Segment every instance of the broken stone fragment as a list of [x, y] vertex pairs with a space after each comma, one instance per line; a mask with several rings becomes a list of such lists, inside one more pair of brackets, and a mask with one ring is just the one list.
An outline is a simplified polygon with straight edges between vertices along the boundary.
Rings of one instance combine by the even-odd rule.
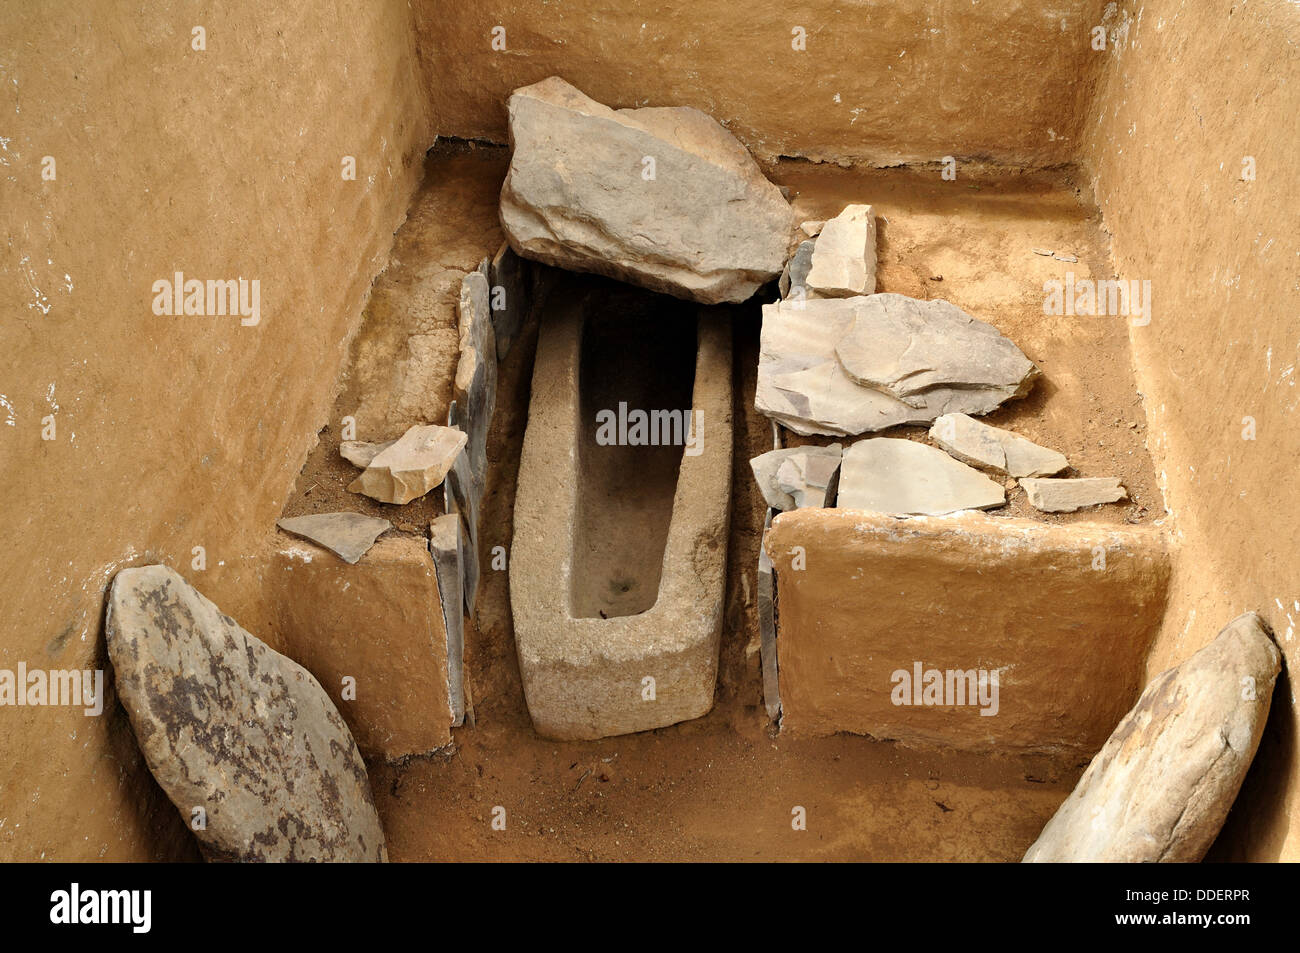
[[929, 392], [943, 387], [984, 394], [988, 402], [984, 410], [972, 411], [963, 407], [946, 407], [946, 412], [985, 413], [1006, 400], [1027, 394], [1039, 372], [1017, 346], [993, 327], [941, 299], [926, 301], [888, 293], [865, 297], [855, 309], [854, 324], [837, 343], [836, 352], [847, 374], [856, 382], [884, 392], [914, 407], [929, 403]]
[[476, 491], [481, 495], [486, 486], [487, 470], [487, 435], [494, 412], [498, 373], [495, 334], [492, 322], [487, 279], [478, 271], [466, 276], [462, 284], [458, 308], [460, 354], [454, 385], [454, 394], [462, 427], [468, 436], [467, 456]]
[[853, 435], [903, 424], [927, 424], [947, 412], [988, 413], [1007, 398], [1004, 390], [979, 387], [936, 387], [912, 398], [908, 404], [881, 390], [862, 386], [847, 374], [836, 354], [836, 345], [852, 326], [859, 311], [874, 297], [782, 301], [763, 306], [759, 368], [755, 400], [756, 409], [799, 434]]
[[360, 441], [341, 441], [340, 446], [340, 455], [349, 462], [364, 469], [369, 466], [375, 456], [394, 444], [396, 440], [379, 443]]
[[368, 551], [378, 537], [393, 525], [387, 520], [350, 512], [333, 512], [284, 518], [277, 521], [277, 526], [289, 533], [309, 540], [330, 549], [347, 563], [354, 564]]
[[895, 516], [944, 514], [961, 510], [994, 508], [1005, 504], [1005, 492], [1002, 486], [939, 450], [911, 440], [888, 438], [868, 438], [852, 444], [844, 453], [838, 492], [837, 508], [868, 510]]
[[1268, 716], [1274, 685], [1280, 670], [1280, 653], [1256, 613], [1246, 613], [1228, 624], [1212, 642], [1178, 666], [1154, 678], [1090, 764], [1076, 786], [1024, 857], [1024, 862], [1199, 862], [1215, 839], [1231, 807], [1257, 749]]
[[778, 289], [782, 298], [790, 297], [792, 288], [797, 296], [808, 297], [807, 278], [815, 243], [810, 240], [800, 243], [790, 260], [786, 265], [779, 280]]
[[418, 425], [412, 427], [389, 447], [374, 457], [364, 472], [347, 487], [349, 491], [366, 495], [381, 502], [404, 504], [423, 495], [441, 484], [447, 473], [466, 444], [467, 437], [461, 430], [435, 425]]
[[941, 448], [960, 461], [971, 465], [990, 469], [1016, 477], [1042, 477], [1058, 473], [1069, 465], [1067, 458], [1058, 452], [1041, 446], [1012, 432], [991, 426], [975, 420], [966, 414], [946, 414], [936, 420], [930, 430], [930, 436]]
[[828, 505], [827, 494], [841, 463], [842, 447], [838, 443], [825, 447], [813, 446], [772, 450], [751, 459], [751, 467], [761, 493], [769, 506], [782, 511], [808, 506], [821, 507]]
[[706, 114], [690, 107], [611, 109], [594, 101], [557, 76], [514, 91], [508, 102], [509, 132], [513, 153], [500, 200], [500, 221], [513, 249], [521, 256], [571, 270], [595, 273], [702, 303], [742, 302], [781, 273], [794, 224], [792, 210], [778, 187], [767, 180], [742, 144]]
[[1127, 493], [1118, 478], [1110, 477], [1092, 478], [1048, 478], [1044, 479], [1026, 478], [1020, 480], [1020, 485], [1026, 492], [1030, 504], [1044, 512], [1071, 512], [1089, 506], [1119, 501], [1127, 498]]
[[800, 223], [800, 228], [803, 233], [810, 238], [816, 237], [824, 227], [826, 223], [824, 220], [813, 220]]
[[825, 223], [816, 239], [806, 283], [809, 291], [823, 297], [848, 297], [874, 294], [876, 284], [876, 227], [872, 205], [849, 205], [839, 215]]
[[155, 565], [121, 570], [113, 580], [106, 619], [106, 639], [120, 697], [150, 771], [188, 824], [201, 807], [206, 823], [194, 830], [206, 859], [216, 861], [267, 862], [298, 861], [386, 861], [384, 833], [375, 809], [364, 762], [349, 730], [322, 687], [307, 670], [246, 632], [169, 567]]

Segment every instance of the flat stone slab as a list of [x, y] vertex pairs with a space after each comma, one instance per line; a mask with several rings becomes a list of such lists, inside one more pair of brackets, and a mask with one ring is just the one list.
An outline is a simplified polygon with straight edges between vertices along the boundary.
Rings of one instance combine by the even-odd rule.
[[862, 509], [896, 516], [913, 515], [937, 515], [967, 509], [989, 509], [1006, 504], [1004, 487], [940, 450], [910, 440], [891, 438], [869, 438], [855, 442], [845, 452], [840, 474], [837, 508]]
[[750, 464], [761, 493], [768, 505], [782, 511], [808, 506], [820, 507], [828, 505], [826, 497], [840, 466], [843, 448], [838, 443], [825, 447], [805, 447], [777, 449], [751, 459]]
[[1199, 862], [1219, 833], [1255, 754], [1266, 723], [1275, 682], [1280, 670], [1280, 653], [1257, 614], [1247, 612], [1226, 626], [1215, 640], [1180, 665], [1155, 677], [1115, 730], [1024, 858], [1025, 862]]
[[792, 210], [778, 187], [767, 180], [748, 152], [732, 135], [706, 114], [690, 107], [612, 109], [593, 101], [557, 76], [514, 91], [508, 102], [512, 162], [501, 193], [500, 220], [512, 247], [521, 256], [571, 270], [597, 273], [678, 297], [708, 303], [744, 301], [781, 272], [794, 225]]
[[479, 270], [466, 276], [462, 284], [458, 306], [459, 358], [454, 385], [454, 393], [459, 419], [468, 437], [467, 452], [470, 472], [477, 493], [481, 496], [486, 487], [487, 475], [487, 436], [494, 413], [498, 374], [497, 349], [491, 311], [488, 280]]
[[1027, 394], [1039, 372], [1015, 344], [990, 325], [977, 319], [944, 300], [919, 300], [894, 293], [867, 296], [855, 310], [854, 323], [836, 345], [836, 352], [847, 374], [860, 384], [883, 391], [915, 407], [927, 403], [924, 394], [937, 388], [958, 388], [982, 393], [991, 403], [983, 410], [972, 411], [949, 407], [945, 412], [985, 413], [1007, 400]]
[[1044, 512], [1072, 512], [1088, 506], [1120, 501], [1127, 498], [1127, 492], [1118, 479], [1113, 477], [1090, 477], [1086, 478], [1025, 478], [1020, 481], [1020, 486], [1025, 489], [1030, 504]]
[[434, 561], [438, 590], [442, 608], [444, 627], [446, 631], [448, 683], [453, 726], [460, 726], [465, 719], [463, 581], [462, 562], [464, 555], [460, 514], [452, 512], [444, 514], [431, 521], [429, 529], [429, 549]]
[[366, 495], [381, 502], [404, 504], [423, 495], [441, 484], [458, 456], [466, 445], [467, 437], [463, 431], [437, 425], [418, 425], [412, 427], [389, 447], [375, 456], [362, 474], [347, 487], [349, 491]]
[[525, 321], [531, 306], [530, 296], [531, 268], [528, 262], [514, 253], [508, 243], [504, 243], [492, 259], [489, 272], [490, 290], [490, 302], [497, 360], [504, 360], [508, 354]]
[[354, 566], [345, 566], [314, 545], [287, 540], [273, 555], [267, 586], [274, 605], [277, 642], [319, 680], [349, 727], [358, 747], [367, 758], [396, 759], [444, 748], [450, 741], [455, 708], [449, 697], [450, 680], [447, 637], [434, 560], [424, 540], [410, 536], [391, 536], [378, 540], [366, 558]]
[[984, 414], [996, 408], [1008, 396], [1001, 390], [978, 387], [935, 387], [920, 394], [910, 395], [907, 403], [879, 389], [864, 386], [848, 375], [837, 356], [837, 344], [854, 325], [858, 313], [876, 296], [838, 299], [786, 300], [764, 305], [755, 409], [797, 433], [849, 436], [906, 424], [927, 424], [946, 413]]
[[[777, 570], [779, 679], [784, 730], [798, 735], [861, 734], [917, 747], [995, 752], [1035, 750], [1071, 765], [1097, 751], [1141, 691], [1148, 649], [1162, 622], [1169, 576], [1167, 542], [1158, 527], [1083, 523], [1060, 525], [973, 512], [904, 519], [846, 509], [801, 509], [776, 516], [764, 544]], [[931, 670], [940, 673], [942, 692], [926, 696]], [[986, 700], [978, 698], [982, 670]], [[992, 694], [994, 673], [997, 677], [996, 706]]]
[[345, 723], [316, 679], [303, 667], [246, 632], [169, 567], [156, 565], [119, 571], [110, 590], [105, 633], [118, 691], [150, 771], [191, 828], [195, 809], [202, 808], [206, 823], [195, 832], [206, 859], [217, 861], [386, 861], [385, 837], [374, 806], [364, 761]]
[[954, 458], [970, 465], [989, 469], [1015, 477], [1046, 477], [1068, 468], [1068, 460], [1063, 454], [1039, 445], [1011, 431], [994, 427], [976, 420], [965, 414], [946, 414], [935, 421], [929, 432], [931, 439]]
[[346, 441], [340, 442], [340, 455], [349, 462], [364, 469], [369, 466], [375, 456], [393, 445], [397, 440], [392, 440], [384, 442]]
[[848, 205], [840, 214], [824, 223], [816, 239], [805, 283], [809, 291], [821, 297], [846, 297], [874, 294], [876, 287], [876, 226], [873, 208], [869, 204]]
[[381, 534], [391, 528], [392, 524], [387, 520], [350, 512], [334, 512], [285, 518], [277, 520], [277, 526], [286, 532], [315, 542], [333, 551], [348, 564], [355, 564], [367, 552]]

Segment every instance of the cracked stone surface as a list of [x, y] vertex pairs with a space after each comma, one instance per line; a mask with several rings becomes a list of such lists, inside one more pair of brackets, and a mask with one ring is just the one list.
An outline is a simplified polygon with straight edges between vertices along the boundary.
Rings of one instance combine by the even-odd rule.
[[1091, 763], [1072, 792], [1025, 855], [1024, 862], [1200, 862], [1221, 829], [1257, 749], [1268, 716], [1274, 684], [1280, 670], [1280, 653], [1257, 614], [1248, 612], [1229, 623], [1211, 643], [1178, 666], [1155, 677]]
[[277, 521], [277, 526], [287, 532], [319, 544], [333, 551], [348, 564], [355, 564], [367, 552], [381, 534], [392, 527], [388, 520], [351, 512], [333, 512], [284, 518]]
[[825, 222], [816, 238], [806, 282], [809, 291], [821, 297], [848, 297], [874, 294], [876, 286], [876, 227], [873, 209], [871, 205], [849, 205], [836, 217]]
[[827, 505], [827, 492], [839, 469], [842, 457], [842, 446], [838, 443], [825, 447], [807, 447], [776, 449], [751, 459], [750, 464], [761, 493], [769, 506], [782, 511], [786, 511], [807, 506], [822, 507]]
[[744, 301], [781, 273], [794, 226], [792, 209], [777, 186], [768, 181], [743, 145], [708, 115], [688, 106], [610, 110], [556, 76], [516, 90], [508, 100], [509, 131], [513, 154], [500, 202], [501, 224], [514, 250], [523, 257], [572, 270], [596, 273], [705, 304]]
[[837, 344], [852, 329], [859, 313], [874, 299], [883, 295], [865, 297], [781, 301], [764, 306], [755, 408], [797, 433], [845, 436], [877, 431], [903, 424], [927, 424], [946, 413], [985, 414], [994, 409], [1009, 396], [1003, 389], [964, 386], [932, 388], [903, 401], [884, 391], [859, 384], [846, 371], [837, 355]]
[[843, 509], [862, 509], [890, 515], [938, 515], [962, 510], [994, 508], [1005, 504], [1005, 491], [1002, 486], [942, 451], [914, 441], [892, 438], [868, 438], [854, 443], [845, 451], [841, 470], [837, 507]]
[[1072, 512], [1088, 506], [1120, 501], [1127, 498], [1127, 492], [1118, 479], [1113, 477], [1092, 477], [1088, 478], [1023, 478], [1019, 484], [1026, 492], [1030, 504], [1044, 512]]
[[363, 494], [385, 503], [404, 504], [423, 495], [441, 484], [447, 473], [466, 444], [466, 434], [460, 430], [436, 425], [418, 425], [412, 427], [389, 447], [374, 457], [365, 471], [347, 487], [349, 491]]
[[207, 813], [204, 829], [194, 831], [206, 858], [215, 861], [386, 861], [384, 834], [373, 801], [365, 765], [349, 730], [323, 689], [307, 670], [246, 632], [169, 567], [157, 565], [122, 570], [112, 581], [106, 622], [106, 640], [118, 691], [147, 764], [188, 825], [196, 807]]
[[853, 325], [836, 344], [836, 352], [848, 376], [862, 385], [881, 390], [914, 407], [929, 403], [927, 392], [946, 387], [981, 393], [991, 402], [982, 411], [950, 406], [944, 412], [986, 413], [1006, 400], [1027, 395], [1039, 371], [1017, 346], [992, 326], [939, 299], [926, 301], [895, 294], [865, 296], [855, 310]]
[[930, 437], [939, 446], [959, 461], [975, 466], [989, 469], [1015, 477], [1047, 477], [1066, 469], [1069, 465], [1066, 457], [1057, 451], [1043, 447], [1011, 431], [994, 427], [976, 420], [965, 414], [946, 414], [936, 420], [929, 432]]

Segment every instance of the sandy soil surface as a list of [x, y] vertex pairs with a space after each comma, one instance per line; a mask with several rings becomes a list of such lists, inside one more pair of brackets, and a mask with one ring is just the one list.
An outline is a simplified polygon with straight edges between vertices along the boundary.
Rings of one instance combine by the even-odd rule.
[[[862, 737], [795, 739], [775, 734], [763, 711], [758, 663], [755, 574], [764, 511], [747, 460], [772, 446], [771, 423], [752, 409], [760, 323], [756, 305], [735, 308], [735, 451], [727, 604], [715, 709], [694, 723], [591, 743], [554, 743], [535, 736], [524, 704], [512, 636], [507, 571], [492, 571], [485, 556], [476, 618], [467, 627], [467, 676], [474, 714], [447, 752], [370, 767], [376, 798], [396, 860], [547, 859], [673, 859], [1017, 860], [1073, 785], [1082, 767], [1041, 757], [913, 751]], [[1014, 490], [1008, 507], [993, 513], [1059, 521], [1148, 522], [1164, 514], [1145, 446], [1146, 418], [1133, 379], [1123, 318], [1045, 317], [1042, 281], [1066, 273], [1108, 277], [1108, 247], [1095, 210], [1083, 204], [1066, 173], [965, 173], [959, 182], [943, 182], [936, 171], [854, 170], [790, 161], [771, 171], [773, 179], [789, 188], [800, 220], [827, 218], [849, 202], [873, 202], [879, 216], [879, 290], [947, 299], [1007, 332], [1045, 372], [1033, 394], [985, 418], [1068, 454], [1077, 475], [1120, 476], [1133, 500], [1081, 514], [1040, 515]], [[404, 357], [404, 335], [426, 333], [448, 320], [447, 299], [434, 307], [408, 307], [409, 272], [428, 260], [462, 273], [500, 244], [494, 201], [507, 165], [505, 149], [456, 147], [432, 153], [416, 203], [354, 348], [357, 358], [339, 399], [336, 420], [366, 399], [360, 389]], [[535, 318], [503, 363], [489, 448], [491, 472], [483, 519], [483, 553], [511, 543], [513, 500], [537, 335]], [[356, 471], [337, 456], [337, 427], [325, 430], [285, 511], [291, 514], [347, 508], [386, 516], [413, 533], [440, 510], [440, 493], [402, 508], [373, 503], [343, 489]], [[1033, 254], [1037, 246], [1079, 258], [1072, 264]], [[791, 828], [796, 806], [807, 810], [807, 831]], [[506, 811], [506, 831], [492, 829], [493, 808]], [[446, 407], [450, 377], [429, 399]], [[889, 435], [921, 438], [924, 428], [905, 428]], [[809, 440], [787, 433], [787, 445]]]

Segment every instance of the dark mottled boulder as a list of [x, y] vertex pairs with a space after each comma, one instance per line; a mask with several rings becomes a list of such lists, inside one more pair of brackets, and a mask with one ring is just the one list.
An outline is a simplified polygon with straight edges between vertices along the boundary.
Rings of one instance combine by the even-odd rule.
[[119, 694], [151, 772], [197, 835], [206, 858], [221, 861], [386, 861], [385, 836], [375, 809], [364, 763], [345, 723], [320, 685], [307, 670], [246, 632], [168, 566], [156, 565], [123, 570], [113, 579], [107, 616], [107, 643]]
[[1255, 754], [1266, 722], [1282, 657], [1259, 616], [1252, 612], [1235, 618], [1211, 643], [1178, 666], [1155, 677], [1115, 730], [1024, 858], [1025, 862], [1200, 862], [1222, 827]]

